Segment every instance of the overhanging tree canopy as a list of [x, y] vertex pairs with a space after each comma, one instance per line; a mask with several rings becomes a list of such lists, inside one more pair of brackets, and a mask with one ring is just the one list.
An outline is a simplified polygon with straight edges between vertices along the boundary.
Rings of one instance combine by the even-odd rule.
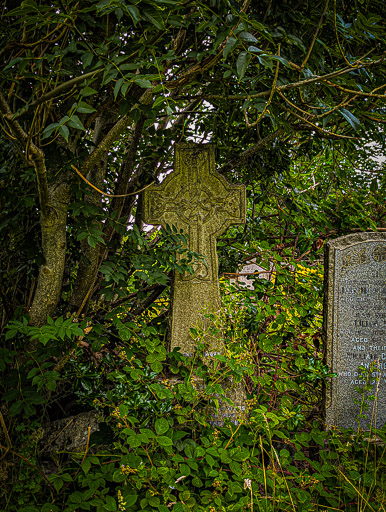
[[[126, 235], [128, 222], [134, 214], [136, 226], [141, 230], [141, 203], [136, 194], [170, 168], [174, 142], [193, 136], [216, 143], [219, 169], [231, 179], [249, 183], [254, 177], [269, 177], [289, 167], [290, 160], [306, 154], [311, 158], [334, 144], [349, 157], [364, 140], [383, 144], [384, 74], [384, 32], [381, 2], [299, 1], [240, 1], [180, 2], [174, 0], [53, 2], [27, 0], [20, 3], [7, 1], [2, 11], [1, 38], [2, 59], [0, 109], [2, 116], [4, 183], [9, 190], [3, 197], [6, 233], [12, 232], [10, 247], [25, 250], [28, 256], [14, 264], [28, 268], [19, 281], [19, 302], [28, 306], [32, 325], [42, 325], [61, 302], [61, 310], [83, 313], [101, 283], [99, 270], [108, 255], [113, 255]], [[9, 299], [3, 295], [2, 301], [10, 310]]]

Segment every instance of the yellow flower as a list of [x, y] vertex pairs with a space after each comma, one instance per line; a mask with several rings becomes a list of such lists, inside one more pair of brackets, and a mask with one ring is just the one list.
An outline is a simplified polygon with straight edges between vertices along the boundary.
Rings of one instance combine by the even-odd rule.
[[127, 510], [126, 509], [126, 505], [127, 503], [123, 501], [124, 499], [120, 490], [118, 490], [117, 493], [118, 506], [118, 510], [123, 511]]

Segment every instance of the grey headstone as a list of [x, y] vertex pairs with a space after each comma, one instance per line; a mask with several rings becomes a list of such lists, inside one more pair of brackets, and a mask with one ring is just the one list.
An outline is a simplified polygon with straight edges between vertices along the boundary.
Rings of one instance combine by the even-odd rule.
[[325, 402], [326, 422], [327, 426], [350, 427], [355, 428], [358, 424], [356, 420], [361, 410], [360, 404], [356, 404], [354, 400], [361, 400], [361, 395], [354, 389], [358, 386], [363, 389], [364, 379], [358, 370], [360, 364], [368, 370], [373, 368], [370, 380], [374, 387], [368, 395], [376, 395], [376, 402], [367, 402], [371, 405], [367, 412], [367, 418], [361, 419], [360, 428], [368, 429], [370, 425], [380, 428], [386, 421], [386, 256], [386, 233], [367, 232], [348, 235], [331, 241], [326, 244], [325, 261], [324, 332], [327, 343], [327, 363], [331, 372], [336, 373], [326, 390]]
[[256, 257], [245, 261], [243, 265], [236, 274], [224, 274], [225, 277], [230, 277], [230, 284], [237, 284], [241, 285], [245, 289], [254, 290], [254, 278], [258, 278], [262, 279], [271, 280], [272, 272], [262, 267], [256, 263]]

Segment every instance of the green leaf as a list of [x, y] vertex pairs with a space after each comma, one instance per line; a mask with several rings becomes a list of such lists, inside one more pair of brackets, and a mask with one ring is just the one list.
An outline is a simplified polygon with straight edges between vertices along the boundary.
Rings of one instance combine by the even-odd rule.
[[228, 38], [223, 51], [223, 56], [225, 60], [229, 54], [234, 49], [238, 42], [238, 40], [234, 37], [230, 37]]
[[164, 103], [165, 101], [165, 97], [163, 96], [158, 96], [155, 100], [153, 104], [153, 108]]
[[116, 83], [114, 89], [114, 99], [116, 100], [117, 97], [121, 88], [121, 87], [125, 80], [125, 78], [119, 78]]
[[121, 93], [124, 97], [126, 94], [128, 89], [132, 82], [127, 81], [122, 85], [121, 89]]
[[133, 21], [135, 27], [138, 22], [140, 18], [140, 14], [138, 8], [133, 5], [125, 5], [125, 7], [126, 9]]
[[162, 17], [157, 14], [159, 13], [154, 13], [154, 11], [151, 15], [149, 12], [144, 12], [144, 16], [159, 30], [163, 30], [165, 28], [164, 23]]
[[78, 104], [77, 108], [77, 112], [82, 113], [91, 113], [96, 112], [96, 109], [90, 105], [85, 102], [81, 101]]
[[360, 122], [358, 118], [353, 114], [346, 109], [343, 108], [338, 111], [342, 114], [342, 115], [350, 124], [354, 130], [357, 130], [360, 126]]
[[202, 487], [203, 485], [203, 481], [197, 476], [192, 479], [192, 485], [196, 487]]
[[250, 60], [251, 59], [251, 55], [249, 53], [245, 52], [241, 52], [238, 57], [236, 64], [237, 74], [239, 78], [240, 79], [244, 77], [247, 68]]
[[98, 93], [98, 91], [90, 87], [86, 86], [80, 92], [81, 96], [83, 97], [87, 97]]
[[138, 498], [138, 495], [134, 494], [135, 495], [129, 494], [124, 494], [124, 502], [126, 503], [126, 507], [129, 507], [135, 504]]
[[81, 60], [83, 65], [83, 69], [87, 68], [91, 63], [93, 58], [93, 53], [91, 52], [89, 52], [82, 55]]
[[213, 467], [215, 465], [215, 461], [211, 455], [207, 454], [206, 453], [205, 458], [206, 460], [209, 465], [209, 466]]
[[86, 475], [88, 473], [91, 467], [91, 463], [90, 460], [87, 459], [86, 458], [82, 464], [82, 469]]
[[234, 461], [232, 461], [229, 465], [230, 468], [232, 472], [239, 476], [242, 474], [242, 467], [238, 462]]
[[15, 388], [8, 391], [3, 395], [2, 399], [7, 402], [15, 400], [20, 396], [20, 390]]
[[157, 441], [160, 445], [161, 446], [172, 446], [172, 441], [169, 437], [165, 436], [159, 436], [155, 439], [157, 439]]
[[245, 41], [254, 43], [257, 42], [256, 36], [255, 38], [251, 33], [244, 31], [243, 31], [238, 34], [239, 38]]
[[261, 53], [263, 50], [256, 47], [257, 46], [251, 45], [253, 46], [249, 46], [248, 49], [249, 52], [257, 52]]
[[52, 123], [49, 125], [43, 130], [41, 139], [43, 140], [44, 139], [49, 137], [52, 133], [59, 125], [59, 123]]
[[111, 496], [108, 495], [107, 494], [106, 499], [105, 509], [109, 511], [113, 512], [117, 510], [117, 504], [115, 498]]
[[5, 71], [9, 69], [19, 62], [20, 61], [24, 59], [21, 57], [17, 57], [13, 59], [4, 67], [3, 71]]
[[69, 130], [67, 126], [65, 125], [63, 125], [59, 127], [59, 132], [68, 143], [69, 134]]
[[168, 421], [164, 418], [160, 418], [155, 421], [155, 429], [157, 434], [159, 435], [163, 434], [169, 430], [169, 425]]
[[9, 409], [9, 415], [11, 416], [15, 416], [20, 413], [23, 408], [24, 404], [23, 401], [19, 400], [18, 400], [11, 405]]
[[73, 128], [85, 131], [85, 128], [83, 124], [80, 120], [78, 116], [75, 114], [68, 120], [67, 124]]
[[137, 78], [133, 81], [138, 85], [143, 88], [151, 88], [152, 86], [151, 82], [147, 79]]
[[288, 60], [283, 57], [275, 55], [271, 55], [270, 58], [271, 60], [275, 60], [280, 62], [285, 66], [289, 68], [291, 68], [291, 67]]
[[41, 512], [59, 512], [59, 508], [55, 505], [51, 503], [47, 503], [41, 507]]

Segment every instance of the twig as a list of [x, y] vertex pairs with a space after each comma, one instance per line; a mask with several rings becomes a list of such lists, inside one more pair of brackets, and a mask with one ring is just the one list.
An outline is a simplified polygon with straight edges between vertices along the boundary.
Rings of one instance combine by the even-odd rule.
[[83, 463], [84, 463], [86, 457], [89, 449], [89, 444], [91, 432], [91, 428], [92, 427], [88, 426], [88, 431], [87, 442], [84, 455], [82, 461], [73, 477], [74, 480], [75, 478], [79, 472]]
[[[49, 480], [46, 475], [42, 472], [26, 458], [25, 457], [10, 449], [9, 448], [9, 452], [18, 457], [24, 461], [29, 465], [43, 477], [52, 489], [53, 489], [53, 485]], [[7, 448], [0, 444], [0, 449], [7, 449]]]
[[316, 30], [312, 41], [306, 56], [301, 65], [301, 69], [303, 69], [307, 62], [310, 56], [317, 37], [321, 27], [323, 19], [326, 13], [328, 7], [329, 1], [330, 0], [327, 0], [323, 11], [321, 16]]
[[284, 132], [284, 128], [280, 126], [277, 130], [258, 142], [257, 144], [243, 152], [238, 157], [234, 158], [230, 161], [217, 170], [220, 174], [224, 174], [227, 172], [240, 165], [246, 160], [265, 148], [268, 144], [272, 142]]
[[[244, 115], [247, 127], [250, 128], [255, 126], [264, 118], [267, 111], [271, 103], [276, 89], [276, 85], [278, 77], [279, 67], [280, 61], [278, 61], [276, 67], [276, 69], [270, 95], [266, 104], [263, 110], [255, 122], [251, 123], [249, 123], [248, 115], [246, 110], [244, 111]], [[278, 51], [277, 55], [280, 56], [280, 43], [278, 46]]]
[[8, 448], [5, 448], [6, 451], [5, 452], [0, 458], [1, 461], [6, 455], [10, 449], [12, 445], [11, 440], [9, 436], [8, 430], [5, 423], [1, 410], [0, 408], [0, 423], [2, 427], [4, 434], [6, 440], [8, 445]]
[[[65, 429], [69, 427], [69, 425], [75, 420], [72, 418], [59, 432], [52, 440], [41, 449], [41, 453], [42, 452], [46, 451], [47, 448], [52, 445]], [[56, 370], [56, 367], [53, 369]]]
[[[186, 100], [198, 99], [211, 100], [224, 100], [228, 101], [235, 100], [242, 100], [258, 98], [270, 95], [271, 89], [253, 94], [227, 95], [216, 94], [208, 95], [203, 94], [197, 95], [187, 95], [177, 96], [175, 100], [181, 99]], [[333, 78], [352, 72], [352, 66], [343, 68], [340, 70], [334, 71], [323, 76], [317, 76], [289, 84], [282, 85], [276, 88], [277, 91], [284, 91], [309, 85], [313, 83], [326, 81], [331, 78]], [[377, 60], [365, 63], [360, 63], [355, 69], [361, 69], [370, 66], [383, 63], [385, 59], [384, 56]]]
[[71, 168], [74, 169], [77, 174], [90, 186], [99, 193], [108, 197], [112, 197], [119, 198], [131, 196], [136, 195], [143, 191], [155, 183], [155, 181], [152, 182], [139, 190], [136, 191], [131, 193], [123, 194], [111, 194], [102, 191], [85, 178], [79, 170], [73, 165], [71, 165]]

